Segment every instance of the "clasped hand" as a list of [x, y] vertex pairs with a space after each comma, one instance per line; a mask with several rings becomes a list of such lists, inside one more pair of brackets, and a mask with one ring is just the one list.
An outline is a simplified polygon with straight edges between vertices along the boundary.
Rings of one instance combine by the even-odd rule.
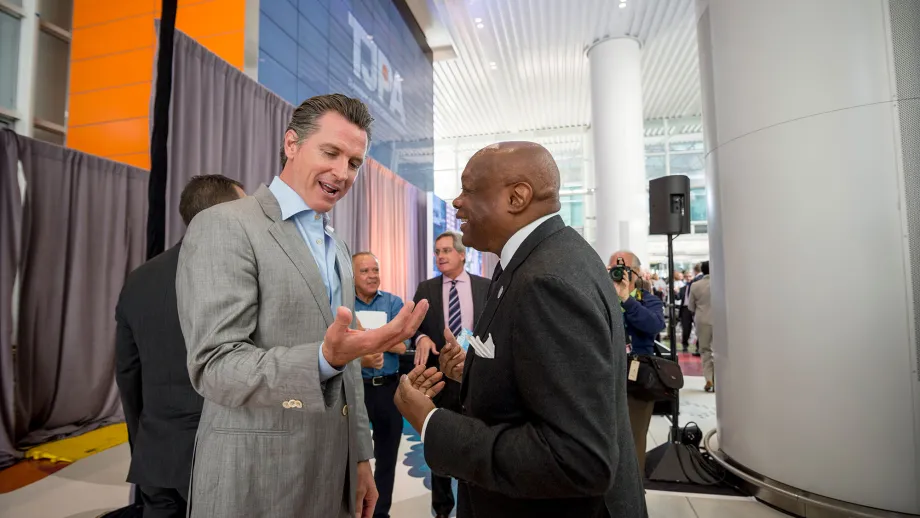
[[365, 331], [350, 329], [353, 317], [351, 311], [344, 306], [337, 309], [335, 321], [327, 329], [322, 346], [322, 353], [329, 364], [334, 367], [341, 368], [349, 362], [359, 357], [381, 353], [414, 336], [428, 309], [428, 300], [423, 300], [416, 304], [408, 302], [398, 314], [390, 322], [378, 328]]
[[427, 369], [423, 366], [416, 366], [409, 374], [401, 377], [399, 386], [394, 397], [394, 402], [401, 413], [415, 430], [421, 433], [425, 418], [436, 407], [431, 399], [443, 389], [445, 383], [442, 379], [442, 373], [433, 367]]

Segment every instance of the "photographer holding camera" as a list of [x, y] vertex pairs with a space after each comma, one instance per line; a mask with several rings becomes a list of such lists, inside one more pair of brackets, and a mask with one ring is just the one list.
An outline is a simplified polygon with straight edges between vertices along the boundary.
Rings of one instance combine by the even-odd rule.
[[[640, 277], [641, 263], [636, 255], [627, 251], [620, 251], [611, 256], [608, 269], [621, 303], [627, 340], [631, 345], [631, 352], [638, 355], [655, 355], [655, 336], [665, 328], [663, 305], [662, 300], [644, 289], [635, 287]], [[638, 456], [640, 471], [644, 477], [646, 446], [646, 438], [655, 402], [636, 399], [627, 395], [630, 422]]]

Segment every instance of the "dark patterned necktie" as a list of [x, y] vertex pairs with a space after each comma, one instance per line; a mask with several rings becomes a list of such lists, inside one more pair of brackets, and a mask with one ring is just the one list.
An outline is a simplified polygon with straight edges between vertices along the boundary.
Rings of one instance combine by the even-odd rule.
[[449, 295], [448, 327], [455, 337], [459, 337], [462, 330], [462, 317], [459, 297], [456, 285], [458, 280], [452, 280]]
[[489, 290], [489, 298], [491, 299], [494, 294], [496, 289], [498, 289], [498, 281], [501, 276], [503, 272], [503, 269], [500, 263], [495, 268], [493, 274], [491, 284]]

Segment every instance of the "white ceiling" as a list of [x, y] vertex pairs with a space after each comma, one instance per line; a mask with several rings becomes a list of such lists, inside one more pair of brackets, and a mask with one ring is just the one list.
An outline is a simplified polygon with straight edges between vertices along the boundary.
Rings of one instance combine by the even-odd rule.
[[[608, 36], [623, 35], [637, 38], [643, 43], [642, 74], [645, 119], [675, 119], [676, 133], [698, 132], [701, 106], [694, 7], [694, 0], [627, 0], [625, 9], [619, 7], [620, 0], [427, 0], [428, 18], [422, 25], [434, 51], [434, 132], [437, 139], [584, 126], [590, 125], [589, 68], [585, 50], [592, 42]], [[653, 135], [665, 133], [661, 123], [649, 122], [646, 134]]]

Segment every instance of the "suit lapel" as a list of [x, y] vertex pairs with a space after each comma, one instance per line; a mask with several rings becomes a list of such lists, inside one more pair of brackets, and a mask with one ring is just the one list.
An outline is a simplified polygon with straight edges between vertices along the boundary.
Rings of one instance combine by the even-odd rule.
[[431, 284], [432, 291], [429, 298], [430, 305], [429, 307], [429, 311], [433, 311], [433, 315], [435, 319], [435, 329], [439, 329], [442, 330], [442, 335], [437, 343], [441, 343], [443, 340], [443, 329], [445, 329], [443, 302], [443, 275], [435, 278]]
[[301, 236], [294, 222], [281, 220], [272, 224], [269, 231], [295, 266], [307, 284], [321, 310], [327, 325], [331, 325], [333, 318], [331, 311], [331, 306], [325, 285], [323, 281], [314, 257]]
[[485, 308], [476, 326], [476, 336], [485, 339], [493, 317], [502, 300], [502, 296], [509, 286], [516, 270], [542, 241], [551, 235], [566, 227], [560, 216], [556, 216], [546, 221], [535, 229], [524, 241], [515, 253], [508, 266], [503, 271], [499, 279], [494, 282], [495, 286], [490, 287], [491, 297], [487, 300]]
[[273, 222], [269, 228], [269, 232], [292, 262], [307, 284], [328, 326], [332, 324], [333, 318], [330, 308], [331, 304], [315, 258], [292, 220], [282, 220], [279, 204], [274, 196], [266, 186], [262, 185], [253, 196], [258, 200], [265, 213]]
[[333, 231], [329, 227], [329, 232], [333, 239], [336, 245], [336, 269], [340, 281], [342, 300], [341, 302], [343, 306], [353, 309], [353, 302], [349, 304], [349, 297], [354, 297], [354, 288], [353, 284], [354, 280], [351, 256], [343, 241], [340, 240]]
[[[560, 216], [554, 216], [537, 227], [524, 241], [515, 253], [508, 266], [494, 283], [494, 287], [490, 286], [491, 297], [487, 300], [483, 312], [475, 326], [475, 335], [483, 340], [488, 340], [488, 331], [492, 320], [502, 300], [502, 296], [511, 284], [514, 273], [539, 244], [550, 236], [566, 227]], [[476, 356], [475, 352], [470, 347], [465, 361], [461, 391], [460, 400], [464, 402], [468, 388], [468, 378]]]

